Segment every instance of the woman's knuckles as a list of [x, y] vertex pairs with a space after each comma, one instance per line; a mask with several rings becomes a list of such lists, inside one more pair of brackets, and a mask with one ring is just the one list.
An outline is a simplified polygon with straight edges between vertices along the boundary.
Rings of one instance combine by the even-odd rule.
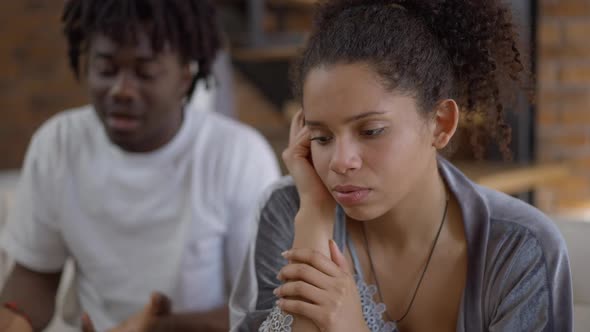
[[304, 292], [304, 288], [301, 281], [293, 281], [285, 284], [277, 289], [277, 294], [280, 296], [295, 296], [300, 295]]
[[306, 276], [310, 273], [310, 267], [304, 264], [291, 264], [281, 269], [280, 274], [282, 278], [287, 280], [296, 279], [301, 279]]
[[302, 278], [308, 276], [311, 272], [311, 267], [307, 266], [309, 265], [301, 264], [297, 264], [294, 270], [294, 276]]

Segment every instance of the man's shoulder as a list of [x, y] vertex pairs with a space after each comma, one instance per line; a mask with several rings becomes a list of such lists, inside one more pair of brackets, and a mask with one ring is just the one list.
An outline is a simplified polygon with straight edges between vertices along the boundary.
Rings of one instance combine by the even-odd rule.
[[54, 115], [42, 124], [40, 128], [33, 135], [29, 149], [34, 149], [33, 153], [47, 153], [58, 156], [61, 156], [71, 150], [71, 147], [76, 147], [86, 146], [87, 141], [92, 138], [100, 124], [91, 106], [84, 106], [78, 108], [68, 109], [60, 112]]
[[215, 187], [221, 187], [223, 191], [236, 195], [243, 195], [235, 188], [252, 185], [258, 187], [265, 186], [276, 179], [280, 172], [276, 157], [270, 145], [262, 135], [252, 128], [235, 120], [210, 112], [194, 113], [191, 119], [190, 155], [186, 155], [191, 161], [196, 173], [210, 181], [216, 183]]
[[259, 131], [249, 125], [228, 117], [224, 115], [213, 112], [204, 112], [201, 114], [197, 115], [197, 120], [193, 122], [196, 127], [196, 132], [205, 133], [208, 140], [214, 140], [216, 145], [225, 144], [232, 146], [237, 146], [243, 149], [251, 149], [261, 143], [267, 143], [265, 139]]
[[95, 128], [98, 123], [92, 107], [88, 105], [76, 108], [67, 109], [55, 114], [45, 122], [42, 125], [35, 134], [35, 136], [41, 136], [45, 139], [72, 139], [72, 136], [82, 135], [86, 131], [91, 128]]
[[212, 172], [221, 172], [231, 179], [237, 180], [235, 176], [240, 177], [247, 176], [253, 172], [265, 170], [278, 174], [278, 165], [274, 151], [268, 141], [255, 129], [250, 126], [216, 113], [208, 112], [195, 116], [193, 123], [193, 155], [199, 156], [196, 164], [206, 167], [213, 167]]

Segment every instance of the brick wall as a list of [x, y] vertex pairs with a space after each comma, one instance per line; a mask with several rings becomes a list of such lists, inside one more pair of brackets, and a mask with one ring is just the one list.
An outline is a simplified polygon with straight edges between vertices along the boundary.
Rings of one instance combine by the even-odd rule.
[[[551, 211], [583, 205], [590, 206], [590, 0], [539, 0], [538, 59], [538, 156], [541, 161], [567, 161], [573, 165], [572, 177], [539, 189], [537, 203], [543, 210]], [[2, 1], [0, 5], [0, 126], [0, 169], [19, 167], [31, 135], [43, 121], [58, 111], [84, 103], [86, 99], [84, 91], [73, 79], [66, 62], [64, 41], [61, 35], [59, 23], [62, 1], [32, 0]]]
[[538, 128], [538, 156], [541, 161], [562, 161], [572, 164], [572, 174], [570, 178], [542, 188], [538, 194], [538, 205], [544, 210], [554, 212], [565, 209], [590, 206], [590, 0], [540, 0], [540, 13], [538, 35]]
[[41, 123], [58, 111], [84, 103], [86, 99], [84, 90], [77, 84], [67, 66], [65, 42], [61, 35], [60, 18], [63, 1], [31, 0], [21, 0], [17, 1], [0, 1], [0, 79], [0, 169], [20, 167], [27, 146], [31, 136]]

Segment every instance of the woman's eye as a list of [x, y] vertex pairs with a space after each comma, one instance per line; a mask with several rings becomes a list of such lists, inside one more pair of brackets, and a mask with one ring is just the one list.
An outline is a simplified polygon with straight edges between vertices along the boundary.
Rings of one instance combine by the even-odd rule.
[[328, 136], [315, 136], [310, 139], [310, 141], [314, 141], [321, 145], [325, 145], [330, 142], [332, 138]]
[[383, 133], [385, 130], [385, 128], [378, 128], [376, 129], [364, 130], [360, 133], [364, 136], [370, 137], [374, 137], [379, 135]]

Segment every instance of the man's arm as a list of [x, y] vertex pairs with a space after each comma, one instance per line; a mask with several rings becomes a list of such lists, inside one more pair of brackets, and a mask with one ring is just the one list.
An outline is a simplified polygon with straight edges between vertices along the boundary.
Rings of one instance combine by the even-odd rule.
[[[171, 312], [172, 304], [169, 298], [162, 294], [156, 292], [151, 295], [150, 300], [141, 311], [108, 332], [166, 332], [173, 331], [177, 332], [190, 331], [218, 332], [222, 331], [226, 332], [229, 328], [228, 319], [228, 311], [227, 307], [214, 310], [208, 312], [180, 313], [175, 314]], [[91, 318], [86, 313], [82, 318], [82, 332], [96, 332]], [[21, 332], [20, 330], [10, 331], [11, 332]]]
[[[39, 331], [45, 328], [51, 322], [55, 308], [55, 299], [61, 276], [61, 272], [53, 273], [41, 273], [30, 270], [17, 263], [9, 276], [0, 296], [0, 302], [3, 304], [7, 302], [14, 302], [30, 318], [34, 331]], [[3, 314], [13, 313], [9, 309], [1, 308]]]

